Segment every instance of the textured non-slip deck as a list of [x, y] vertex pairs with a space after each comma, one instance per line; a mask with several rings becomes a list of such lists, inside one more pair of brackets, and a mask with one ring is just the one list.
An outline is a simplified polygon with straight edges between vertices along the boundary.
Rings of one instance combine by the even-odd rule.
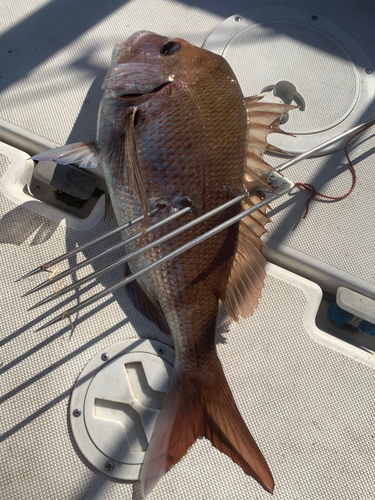
[[[124, 289], [84, 310], [73, 319], [76, 329], [72, 333], [68, 321], [35, 333], [38, 327], [64, 308], [69, 298], [27, 313], [27, 308], [47, 295], [45, 291], [21, 299], [29, 288], [41, 282], [41, 274], [16, 284], [15, 279], [42, 263], [116, 226], [112, 211], [91, 231], [68, 230], [6, 199], [0, 191], [0, 498], [15, 500], [23, 499], [90, 500], [141, 499], [140, 484], [110, 480], [91, 466], [76, 446], [69, 424], [69, 400], [74, 383], [86, 364], [102, 349], [121, 340], [142, 337], [171, 342], [133, 308]], [[259, 307], [252, 318], [229, 324], [223, 314], [219, 325], [218, 352], [241, 414], [265, 456], [275, 477], [275, 500], [317, 499], [360, 500], [375, 498], [373, 483], [375, 456], [374, 370], [314, 341], [305, 329], [303, 318], [308, 299], [303, 290], [269, 272]], [[0, 19], [0, 117], [61, 144], [93, 138], [102, 83], [114, 43], [141, 29], [184, 38], [199, 46], [219, 23], [235, 12], [265, 4], [262, 0], [225, 2], [208, 1], [96, 2], [63, 0], [45, 1], [3, 0]], [[268, 236], [374, 285], [375, 281], [374, 164], [375, 129], [369, 129], [350, 149], [359, 180], [353, 194], [341, 202], [312, 201], [308, 218], [302, 219], [308, 194], [297, 190], [275, 205]], [[250, 477], [206, 440], [199, 440], [151, 493], [150, 500], [204, 499], [217, 500], [272, 498]], [[374, 1], [328, 3], [287, 0], [270, 3], [304, 9], [332, 20], [353, 35], [375, 63]], [[351, 186], [351, 177], [342, 150], [334, 154], [304, 161], [284, 172], [293, 181], [309, 182], [328, 195], [340, 195]], [[68, 296], [76, 303], [123, 277], [122, 266]], [[0, 178], [11, 164], [5, 149], [0, 143]], [[122, 255], [118, 253], [78, 273], [74, 280]], [[106, 246], [102, 244], [68, 261], [70, 266]], [[275, 166], [284, 160], [274, 157], [269, 160]]]

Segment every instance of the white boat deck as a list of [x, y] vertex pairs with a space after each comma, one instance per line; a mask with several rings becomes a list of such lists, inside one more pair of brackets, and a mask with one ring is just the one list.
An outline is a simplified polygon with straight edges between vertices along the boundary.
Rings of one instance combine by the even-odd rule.
[[[374, 338], [333, 328], [324, 317], [331, 295], [323, 293], [317, 284], [270, 264], [261, 302], [253, 317], [235, 324], [221, 318], [218, 335], [218, 352], [240, 412], [268, 462], [275, 479], [274, 500], [299, 499], [375, 499], [373, 480], [375, 461], [375, 429]], [[69, 421], [71, 391], [84, 366], [101, 350], [121, 340], [141, 337], [170, 342], [157, 328], [135, 311], [124, 289], [106, 297], [74, 318], [75, 329], [72, 333], [68, 321], [35, 333], [36, 328], [63, 309], [68, 300], [27, 313], [26, 309], [46, 295], [45, 291], [21, 299], [21, 295], [41, 281], [40, 275], [15, 283], [16, 279], [38, 265], [116, 226], [112, 211], [94, 227], [86, 231], [67, 228], [12, 202], [0, 192], [1, 315], [0, 358], [0, 499], [142, 499], [138, 482], [112, 480], [94, 468], [76, 447]], [[28, 2], [3, 0], [0, 19], [0, 118], [59, 144], [92, 139], [95, 135], [96, 115], [101, 95], [100, 87], [115, 43], [142, 29], [186, 39], [199, 46], [226, 17], [246, 9], [263, 6], [263, 2], [196, 0], [185, 2], [161, 0], [154, 2], [97, 2], [61, 0]], [[375, 127], [365, 132], [349, 150], [359, 178], [354, 193], [341, 202], [312, 201], [307, 219], [302, 219], [308, 195], [297, 190], [274, 205], [267, 257], [323, 285], [320, 276], [297, 262], [301, 254], [307, 262], [321, 263], [321, 269], [345, 278], [375, 298], [375, 230], [374, 173]], [[199, 440], [159, 484], [149, 499], [270, 499], [256, 482], [206, 440]], [[356, 2], [272, 1], [268, 4], [302, 9], [335, 22], [355, 38], [375, 65], [375, 3], [369, 0]], [[351, 177], [342, 149], [333, 154], [306, 160], [284, 172], [291, 180], [311, 183], [328, 195], [340, 195], [350, 187]], [[69, 296], [74, 303], [124, 277], [121, 267]], [[0, 178], [20, 154], [0, 142]], [[272, 252], [284, 246], [296, 252], [296, 263]], [[102, 266], [103, 261], [75, 275], [74, 279]], [[97, 248], [77, 257], [79, 261], [97, 252]], [[283, 160], [272, 156], [271, 161], [275, 166]]]

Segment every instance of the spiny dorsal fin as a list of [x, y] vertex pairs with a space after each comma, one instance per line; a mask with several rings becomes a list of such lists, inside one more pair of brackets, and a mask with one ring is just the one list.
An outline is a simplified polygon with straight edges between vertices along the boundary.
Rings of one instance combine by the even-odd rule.
[[252, 102], [257, 102], [263, 98], [263, 96], [256, 95], [254, 96], [250, 96], [245, 98], [245, 102], [248, 109]]
[[[266, 213], [266, 207], [262, 207], [264, 208], [259, 209], [251, 214], [251, 215], [257, 222], [263, 226], [271, 221], [270, 220], [267, 216]], [[262, 201], [262, 198], [257, 196], [258, 195], [252, 195], [247, 199], [246, 199], [242, 205], [242, 207], [243, 211], [248, 209], [252, 207], [261, 201]], [[246, 216], [245, 218], [242, 220], [246, 220]]]
[[244, 183], [247, 189], [251, 188], [257, 191], [259, 191], [263, 188], [271, 189], [275, 194], [277, 192], [273, 188], [269, 186], [267, 180], [250, 167], [248, 166], [248, 162], [246, 162], [244, 181]]
[[279, 118], [269, 125], [264, 125], [260, 123], [253, 122], [249, 121], [249, 135], [253, 136], [258, 139], [265, 141], [267, 137], [270, 133], [279, 133], [285, 135], [293, 136], [293, 134], [283, 131], [278, 125]]
[[266, 231], [266, 230], [262, 224], [251, 215], [249, 215], [242, 219], [246, 225], [259, 237], [261, 237]]
[[287, 154], [282, 150], [271, 144], [270, 144], [265, 140], [257, 139], [256, 137], [250, 136], [249, 135], [247, 147], [247, 151], [248, 153], [252, 153], [256, 155], [260, 158], [262, 157], [263, 152], [266, 152], [265, 151], [278, 153], [283, 155]]
[[255, 111], [257, 112], [251, 113], [251, 121], [254, 123], [266, 126], [269, 126], [273, 124], [280, 124], [278, 123], [280, 120], [282, 115], [276, 112], [259, 111]]
[[257, 102], [263, 97], [256, 96], [258, 100], [249, 101], [246, 98], [246, 103], [248, 111], [249, 116], [255, 114], [257, 114], [261, 112], [265, 114], [268, 113], [275, 113], [281, 116], [287, 111], [289, 111], [297, 108], [300, 106], [290, 105], [281, 103], [277, 103]]
[[[225, 309], [232, 318], [237, 321], [241, 315], [247, 317], [252, 315], [257, 306], [264, 283], [266, 261], [262, 254], [262, 243], [260, 237], [265, 231], [264, 225], [270, 221], [266, 214], [266, 206], [241, 220], [239, 227], [236, 252], [233, 258], [231, 271], [226, 289], [222, 298]], [[263, 156], [264, 151], [284, 152], [267, 142], [267, 136], [271, 133], [280, 133], [287, 134], [279, 127], [280, 119], [284, 113], [297, 107], [289, 105], [273, 103], [261, 103], [262, 96], [253, 96], [245, 99], [248, 110], [249, 124], [249, 133], [244, 178], [244, 184], [251, 194], [244, 202], [241, 209], [245, 210], [262, 201], [261, 189], [266, 188], [272, 189], [267, 182], [269, 172], [274, 169], [264, 161]]]
[[263, 160], [256, 154], [248, 150], [246, 154], [245, 175], [247, 170], [251, 170], [259, 175], [265, 179], [267, 179], [268, 175], [271, 170], [276, 171], [275, 169]]

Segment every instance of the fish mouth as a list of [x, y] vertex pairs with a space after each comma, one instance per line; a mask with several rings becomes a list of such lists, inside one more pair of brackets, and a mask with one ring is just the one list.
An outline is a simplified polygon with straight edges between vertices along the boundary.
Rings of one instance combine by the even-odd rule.
[[128, 62], [120, 64], [116, 62], [109, 68], [102, 87], [108, 97], [133, 96], [139, 96], [151, 93], [174, 81], [173, 77], [167, 70], [161, 71], [159, 67], [152, 64], [146, 63]]
[[108, 97], [112, 97], [117, 99], [132, 98], [138, 98], [152, 95], [159, 92], [160, 91], [165, 87], [170, 84], [173, 80], [162, 83], [158, 86], [147, 92], [128, 93], [126, 90], [117, 90], [119, 91], [106, 90], [106, 94]]

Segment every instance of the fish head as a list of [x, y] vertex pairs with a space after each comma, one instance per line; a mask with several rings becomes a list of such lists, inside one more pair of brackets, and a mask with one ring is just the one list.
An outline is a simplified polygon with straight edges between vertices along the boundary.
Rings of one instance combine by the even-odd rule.
[[152, 93], [169, 84], [178, 83], [184, 86], [190, 86], [207, 73], [214, 67], [222, 61], [221, 57], [206, 50], [197, 47], [182, 39], [176, 38], [170, 38], [146, 31], [138, 31], [125, 41], [116, 44], [112, 56], [111, 65], [106, 75], [102, 88], [105, 92], [106, 97], [138, 96]]

